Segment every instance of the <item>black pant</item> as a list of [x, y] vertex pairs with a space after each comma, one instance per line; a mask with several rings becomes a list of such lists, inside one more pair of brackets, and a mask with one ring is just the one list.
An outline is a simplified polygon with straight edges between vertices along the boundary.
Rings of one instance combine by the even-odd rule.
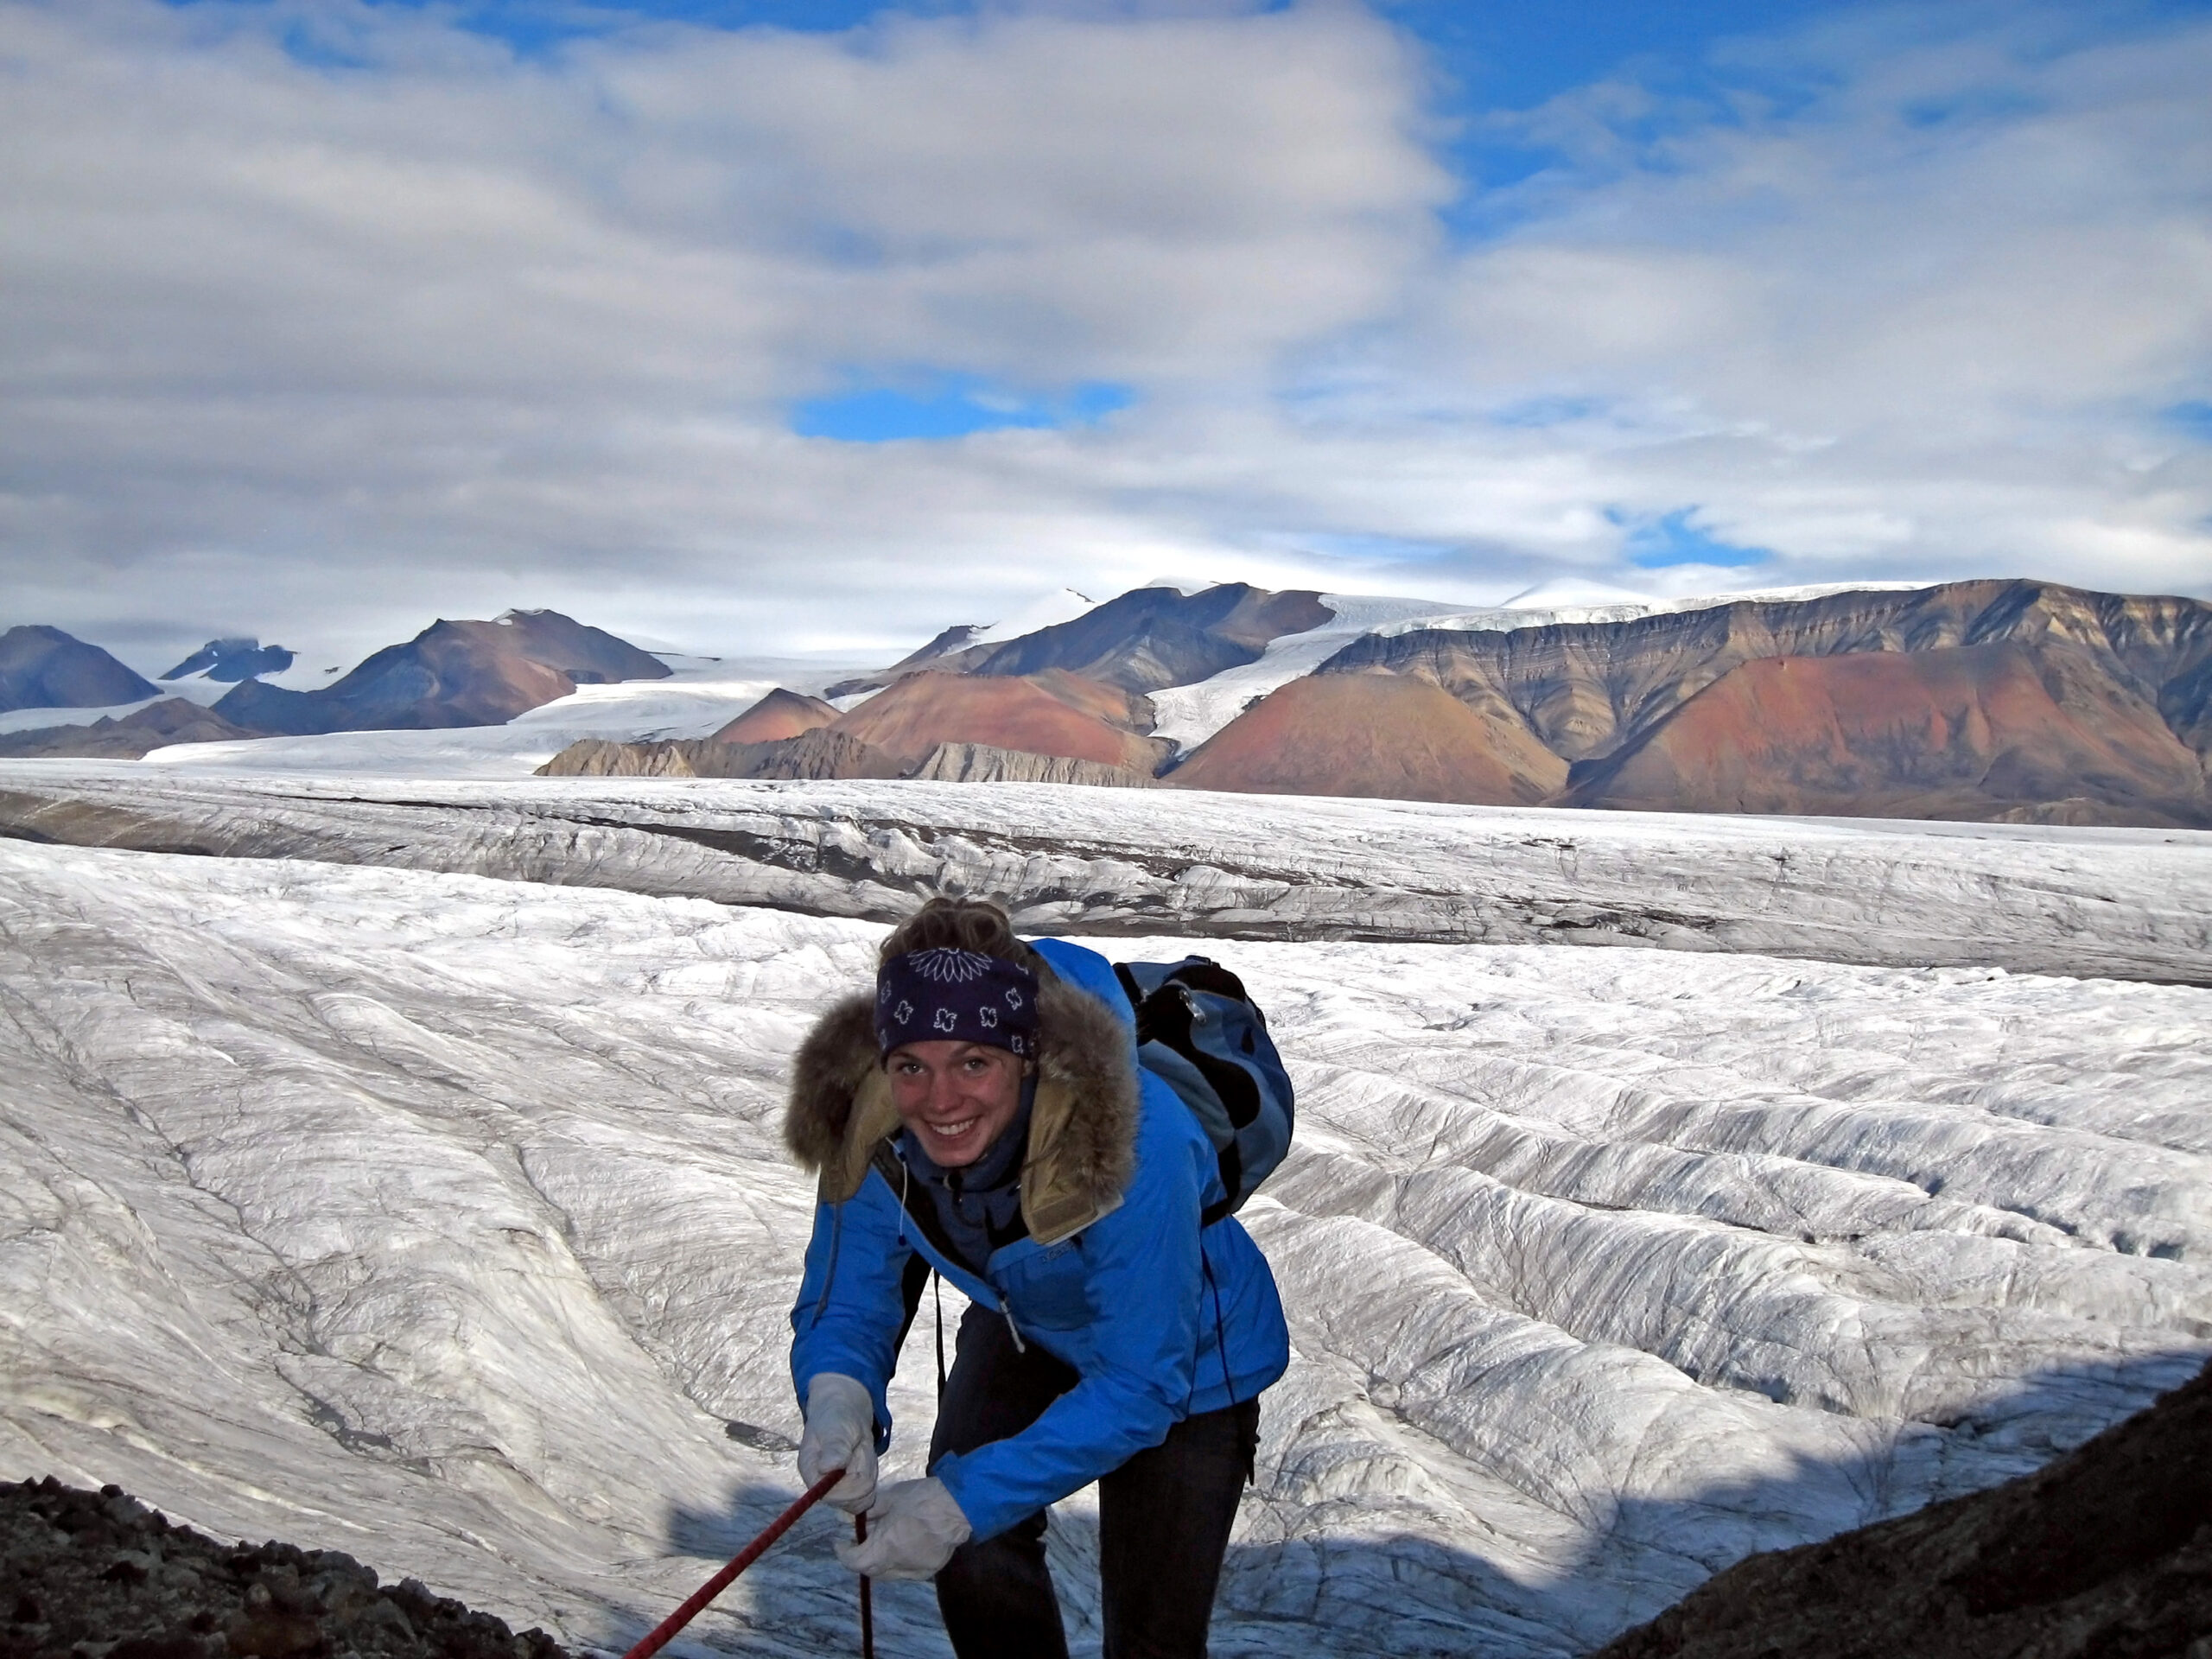
[[[1257, 1443], [1257, 1400], [1185, 1419], [1160, 1446], [1137, 1453], [1100, 1480], [1100, 1554], [1105, 1659], [1203, 1659], [1218, 1574], [1243, 1486], [1250, 1477]], [[1041, 1510], [993, 1537], [963, 1544], [935, 1580], [946, 1630], [959, 1659], [1064, 1659], [1068, 1650], [1042, 1542], [1047, 1522]], [[928, 1458], [932, 1470], [940, 1459], [1017, 1434], [1077, 1381], [1077, 1373], [1033, 1344], [1017, 1351], [1005, 1319], [993, 1310], [972, 1305], [960, 1323], [955, 1361], [939, 1408]]]

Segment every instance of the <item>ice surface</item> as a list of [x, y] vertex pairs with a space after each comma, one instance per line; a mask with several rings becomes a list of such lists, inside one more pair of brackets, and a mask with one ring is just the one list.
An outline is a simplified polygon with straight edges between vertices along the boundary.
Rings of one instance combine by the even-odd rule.
[[55, 840], [445, 869], [883, 919], [905, 914], [919, 892], [964, 891], [1003, 898], [1032, 931], [1622, 945], [1764, 953], [1893, 965], [1972, 964], [2037, 972], [2212, 982], [2212, 835], [2194, 831], [1594, 812], [1016, 785], [597, 779], [425, 782], [358, 775], [257, 777], [118, 762], [0, 762], [0, 821]]
[[[1264, 1446], [1227, 1567], [1217, 1654], [1563, 1656], [1584, 1650], [1747, 1551], [1813, 1538], [2028, 1469], [2180, 1381], [2212, 1345], [2212, 990], [1963, 968], [1854, 966], [1757, 954], [1183, 937], [1101, 940], [1124, 957], [1205, 950], [1243, 976], [1266, 1008], [1300, 1091], [1298, 1146], [1246, 1214], [1283, 1282], [1296, 1360], [1263, 1405]], [[583, 1646], [624, 1647], [795, 1492], [784, 1347], [810, 1195], [777, 1143], [785, 1057], [816, 1010], [867, 976], [880, 927], [867, 921], [416, 869], [3, 843], [0, 876], [0, 1473], [118, 1482], [207, 1530], [336, 1548]], [[1076, 869], [1122, 916], [1194, 842], [1305, 865], [1322, 892], [1407, 892], [1506, 856], [1550, 818], [1315, 804], [1255, 825], [1249, 800], [1119, 819], [1103, 792], [1032, 790], [422, 788], [348, 801], [365, 780], [226, 782], [177, 769], [79, 768], [72, 787], [121, 811], [156, 806], [353, 838], [349, 855], [483, 863], [496, 837], [560, 833], [588, 863], [617, 835], [707, 853], [698, 842], [587, 819], [773, 827], [817, 855], [792, 880], [888, 887], [893, 869], [996, 868], [1022, 838], [1041, 880]], [[1786, 911], [1832, 890], [1770, 868], [1786, 838], [1877, 934], [1976, 914], [1999, 954], [2033, 931], [2023, 891], [2073, 908], [2073, 949], [2088, 957], [2178, 950], [2167, 907], [2203, 916], [2204, 837], [1955, 831], [1618, 819], [1562, 867], [1642, 879], [1649, 904], [1695, 911], [1691, 876], [1743, 862]], [[821, 1655], [854, 1650], [852, 1597], [817, 1515], [700, 1621], [677, 1650]], [[1058, 1514], [1052, 1542], [1083, 1651], [1096, 1651], [1091, 1506], [1079, 1499]], [[927, 1306], [901, 1366], [896, 1468], [913, 1467], [932, 1390]], [[926, 1591], [880, 1591], [883, 1654], [942, 1654]], [[10, 768], [10, 791], [63, 772]]]

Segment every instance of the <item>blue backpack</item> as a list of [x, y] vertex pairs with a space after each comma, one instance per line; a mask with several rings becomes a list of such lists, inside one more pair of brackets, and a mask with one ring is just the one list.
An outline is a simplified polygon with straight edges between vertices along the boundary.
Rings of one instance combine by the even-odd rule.
[[1200, 1225], [1208, 1227], [1236, 1210], [1284, 1158], [1295, 1123], [1294, 1090], [1261, 1012], [1236, 976], [1209, 959], [1194, 956], [1179, 962], [1116, 963], [1114, 970], [1135, 1012], [1140, 1065], [1165, 1081], [1203, 1126], [1217, 1155], [1225, 1198], [1204, 1211]]

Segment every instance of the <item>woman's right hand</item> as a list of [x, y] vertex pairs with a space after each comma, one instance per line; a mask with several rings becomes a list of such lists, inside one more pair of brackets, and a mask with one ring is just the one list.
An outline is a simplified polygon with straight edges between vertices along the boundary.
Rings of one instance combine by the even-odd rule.
[[844, 1469], [844, 1478], [826, 1494], [826, 1502], [853, 1514], [866, 1511], [873, 1499], [877, 1482], [873, 1402], [869, 1390], [855, 1378], [825, 1371], [810, 1381], [804, 1413], [804, 1429], [798, 1456], [800, 1476], [809, 1488], [830, 1471]]

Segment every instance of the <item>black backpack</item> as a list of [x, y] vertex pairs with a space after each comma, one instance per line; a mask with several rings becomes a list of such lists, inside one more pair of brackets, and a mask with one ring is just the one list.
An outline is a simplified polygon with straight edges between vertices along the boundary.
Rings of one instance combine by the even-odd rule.
[[1208, 1227], [1235, 1211], [1281, 1162], [1289, 1146], [1294, 1123], [1294, 1090], [1260, 1011], [1236, 976], [1207, 958], [1192, 956], [1177, 963], [1116, 963], [1114, 969], [1135, 1012], [1140, 1065], [1166, 1082], [1201, 1123], [1216, 1151], [1226, 1198], [1204, 1211], [1200, 1225]]

